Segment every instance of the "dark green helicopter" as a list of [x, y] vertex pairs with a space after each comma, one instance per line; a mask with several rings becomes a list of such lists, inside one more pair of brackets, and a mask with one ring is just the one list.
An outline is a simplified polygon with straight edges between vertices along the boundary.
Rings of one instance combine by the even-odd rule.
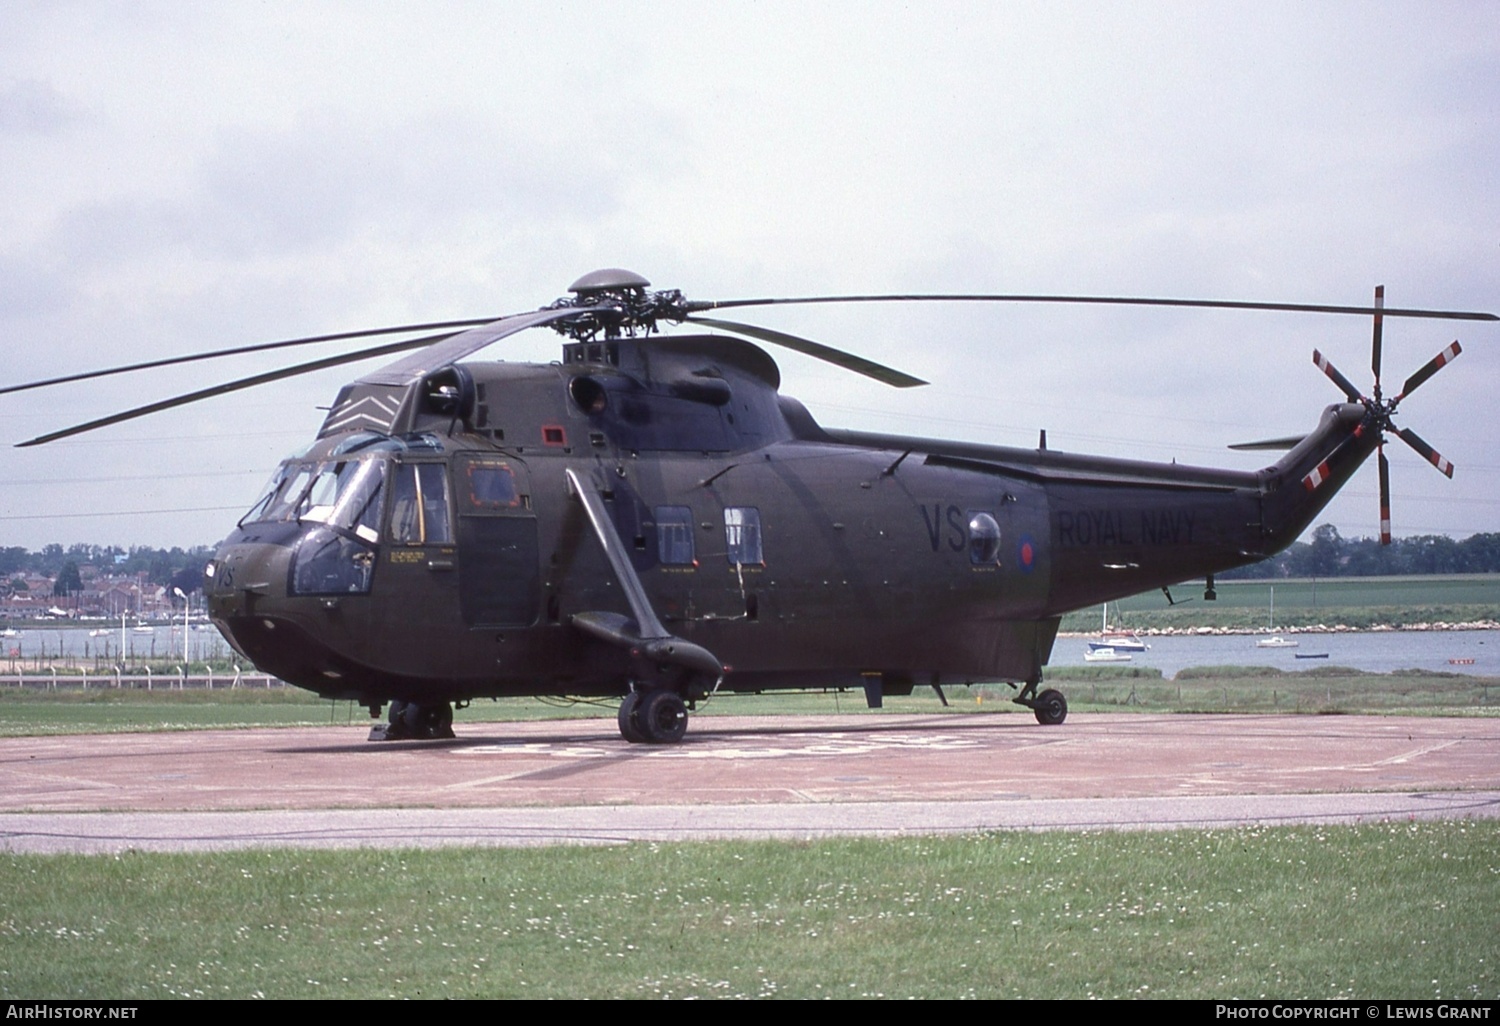
[[[1004, 680], [1043, 725], [1064, 722], [1065, 696], [1039, 686], [1064, 612], [1196, 579], [1213, 598], [1213, 574], [1265, 558], [1291, 544], [1372, 452], [1379, 451], [1382, 538], [1389, 540], [1389, 491], [1383, 441], [1392, 432], [1451, 478], [1453, 467], [1414, 433], [1392, 424], [1399, 403], [1460, 351], [1455, 342], [1385, 398], [1379, 381], [1383, 316], [1496, 320], [1493, 314], [1384, 308], [1381, 289], [1372, 307], [1067, 296], [857, 296], [693, 302], [617, 268], [579, 278], [569, 296], [530, 314], [298, 339], [113, 369], [99, 374], [338, 338], [440, 331], [205, 389], [30, 440], [29, 446], [211, 396], [381, 354], [418, 351], [343, 388], [310, 448], [282, 463], [265, 491], [220, 545], [204, 581], [212, 619], [233, 647], [262, 670], [326, 697], [353, 700], [390, 719], [371, 733], [377, 739], [452, 737], [452, 712], [476, 698], [515, 695], [620, 697], [619, 730], [630, 742], [673, 743], [684, 737], [689, 707], [717, 693], [862, 687], [870, 703], [923, 686]], [[923, 381], [797, 336], [702, 315], [709, 310], [784, 304], [937, 300], [1063, 302], [1312, 311], [1374, 316], [1373, 391], [1366, 397], [1317, 352], [1313, 359], [1344, 394], [1308, 436], [1247, 445], [1289, 451], [1261, 471], [1222, 470], [1055, 452], [985, 445], [824, 428], [780, 388], [777, 364], [749, 339], [788, 347], [902, 388]], [[459, 363], [507, 335], [544, 325], [567, 336], [560, 364]], [[691, 323], [736, 335], [657, 335], [659, 323]], [[96, 376], [75, 375], [3, 391]]]

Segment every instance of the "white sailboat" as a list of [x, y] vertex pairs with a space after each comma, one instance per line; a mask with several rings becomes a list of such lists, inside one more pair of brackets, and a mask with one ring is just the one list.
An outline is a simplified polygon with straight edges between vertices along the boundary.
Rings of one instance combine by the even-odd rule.
[[1102, 615], [1101, 634], [1099, 640], [1089, 642], [1090, 651], [1096, 652], [1108, 649], [1115, 653], [1146, 652], [1150, 646], [1141, 641], [1137, 635], [1121, 631], [1111, 634], [1109, 630], [1107, 607], [1107, 602], [1103, 604]]
[[[1274, 635], [1256, 641], [1256, 647], [1261, 648], [1274, 649], [1297, 648], [1300, 642], [1282, 636], [1273, 634]], [[1274, 586], [1270, 587], [1270, 619], [1269, 623], [1270, 629], [1274, 630]]]

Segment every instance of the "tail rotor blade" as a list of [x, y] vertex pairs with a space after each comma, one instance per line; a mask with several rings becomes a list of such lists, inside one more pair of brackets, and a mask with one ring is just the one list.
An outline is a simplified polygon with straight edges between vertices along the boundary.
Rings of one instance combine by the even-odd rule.
[[1313, 355], [1313, 363], [1344, 392], [1350, 402], [1359, 402], [1362, 398], [1357, 388], [1325, 357], [1316, 349]]
[[1378, 285], [1375, 289], [1374, 307], [1377, 311], [1373, 316], [1372, 364], [1375, 392], [1378, 398], [1380, 391], [1382, 352], [1382, 326], [1383, 322], [1381, 310], [1384, 306], [1384, 285]]
[[1454, 359], [1462, 352], [1459, 342], [1455, 341], [1436, 356], [1406, 380], [1400, 395], [1396, 397], [1396, 401], [1403, 399], [1433, 376], [1439, 370]]
[[1388, 461], [1383, 451], [1383, 442], [1378, 448], [1380, 523], [1381, 544], [1386, 547], [1392, 543], [1391, 529], [1389, 467]]
[[1413, 431], [1409, 429], [1403, 428], [1398, 433], [1402, 440], [1445, 475], [1451, 479], [1454, 472], [1454, 465], [1439, 454]]

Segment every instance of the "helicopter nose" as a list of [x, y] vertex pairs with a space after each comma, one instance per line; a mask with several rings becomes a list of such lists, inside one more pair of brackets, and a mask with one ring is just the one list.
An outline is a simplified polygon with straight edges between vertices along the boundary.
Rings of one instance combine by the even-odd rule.
[[205, 585], [210, 615], [225, 633], [229, 634], [235, 619], [256, 615], [262, 605], [284, 594], [291, 551], [284, 546], [261, 543], [227, 544], [221, 547], [205, 572]]

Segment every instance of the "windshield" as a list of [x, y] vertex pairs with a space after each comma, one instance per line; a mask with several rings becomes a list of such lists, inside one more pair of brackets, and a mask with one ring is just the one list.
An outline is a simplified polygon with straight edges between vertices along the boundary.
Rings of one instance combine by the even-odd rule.
[[287, 462], [280, 467], [242, 522], [295, 520], [323, 523], [342, 528], [372, 542], [377, 539], [387, 461], [378, 457], [310, 463]]
[[370, 542], [377, 540], [381, 498], [386, 468], [385, 460], [367, 460], [323, 464], [319, 467], [297, 508], [297, 519], [326, 523], [353, 531]]

